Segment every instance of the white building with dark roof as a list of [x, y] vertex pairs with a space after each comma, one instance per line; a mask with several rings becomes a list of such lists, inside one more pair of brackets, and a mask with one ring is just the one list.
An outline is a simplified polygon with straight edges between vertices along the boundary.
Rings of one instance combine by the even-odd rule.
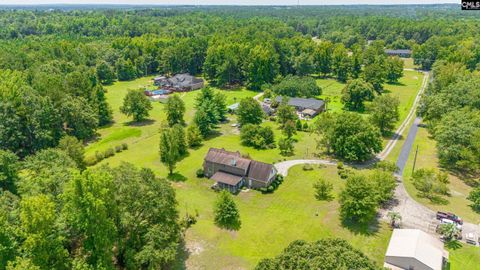
[[442, 241], [418, 229], [395, 229], [392, 234], [385, 257], [384, 268], [395, 270], [442, 270], [448, 258], [448, 252], [444, 250]]

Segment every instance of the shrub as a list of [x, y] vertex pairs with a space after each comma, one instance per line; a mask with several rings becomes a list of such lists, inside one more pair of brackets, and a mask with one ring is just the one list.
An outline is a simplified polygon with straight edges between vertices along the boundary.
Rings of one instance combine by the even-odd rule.
[[86, 166], [92, 166], [96, 164], [98, 162], [96, 157], [94, 156], [89, 156], [87, 157], [86, 157], [84, 161]]
[[127, 143], [122, 143], [122, 145], [121, 145], [123, 150], [127, 150], [128, 148], [128, 147]]
[[105, 150], [104, 154], [104, 158], [106, 158], [111, 157], [115, 155], [115, 152], [113, 148], [107, 148], [109, 149]]
[[115, 152], [117, 152], [117, 153], [122, 151], [123, 149], [121, 145], [117, 145], [116, 147], [115, 145]]
[[203, 178], [205, 176], [204, 171], [202, 168], [198, 169], [196, 172], [196, 176], [199, 178]]
[[306, 171], [310, 171], [314, 169], [312, 165], [307, 163], [308, 164], [304, 164], [303, 166], [303, 170]]
[[95, 153], [96, 163], [97, 163], [103, 160], [105, 157], [104, 153], [99, 151], [96, 151]]
[[342, 169], [344, 170], [340, 170], [338, 171], [338, 175], [339, 175], [341, 179], [345, 179], [349, 177], [352, 173], [351, 170], [347, 169]]
[[339, 170], [343, 170], [344, 169], [344, 165], [343, 162], [338, 162], [337, 165], [337, 169]]
[[306, 121], [303, 125], [303, 129], [304, 131], [308, 131], [309, 127], [308, 123]]

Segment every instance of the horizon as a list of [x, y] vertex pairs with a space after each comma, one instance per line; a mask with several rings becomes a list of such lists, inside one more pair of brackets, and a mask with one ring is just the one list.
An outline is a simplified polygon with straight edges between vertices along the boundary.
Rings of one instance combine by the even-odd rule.
[[139, 6], [222, 6], [378, 6], [421, 5], [451, 5], [453, 4], [460, 5], [459, 1], [449, 0], [443, 0], [439, 1], [433, 0], [402, 0], [396, 1], [360, 0], [345, 0], [340, 3], [334, 0], [326, 0], [322, 1], [314, 0], [280, 0], [276, 1], [272, 0], [235, 0], [231, 1], [209, 0], [202, 1], [198, 0], [180, 0], [173, 4], [169, 1], [160, 0], [162, 1], [143, 0], [139, 1], [125, 0], [120, 0], [116, 1], [112, 0], [95, 1], [93, 0], [88, 2], [75, 0], [59, 0], [55, 1], [43, 0], [20, 0], [14, 1], [4, 0], [0, 0], [0, 6], [51, 6]]

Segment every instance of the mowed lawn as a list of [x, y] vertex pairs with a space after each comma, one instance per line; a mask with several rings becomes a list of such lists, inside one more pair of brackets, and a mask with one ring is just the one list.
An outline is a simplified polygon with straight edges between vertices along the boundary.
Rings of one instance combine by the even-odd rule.
[[432, 138], [425, 127], [420, 127], [417, 134], [415, 141], [404, 171], [404, 179], [405, 186], [410, 195], [418, 201], [432, 209], [438, 211], [450, 211], [460, 216], [465, 220], [476, 224], [480, 223], [480, 214], [473, 211], [470, 207], [470, 201], [466, 199], [469, 193], [472, 188], [464, 183], [461, 179], [449, 173], [450, 184], [449, 185], [451, 196], [447, 197], [442, 197], [447, 200], [447, 204], [434, 204], [427, 199], [418, 197], [417, 195], [417, 191], [413, 185], [411, 179], [414, 157], [416, 148], [418, 145], [418, 152], [415, 170], [423, 168], [440, 168], [439, 161], [437, 156], [436, 141]]
[[[202, 165], [204, 157], [210, 147], [217, 147], [240, 152], [260, 161], [275, 163], [286, 159], [315, 158], [316, 146], [315, 136], [306, 132], [298, 132], [294, 137], [296, 141], [294, 155], [287, 157], [281, 156], [278, 149], [258, 150], [241, 145], [238, 127], [232, 127], [237, 118], [233, 115], [228, 115], [229, 121], [220, 125], [216, 134], [206, 139], [201, 147], [189, 150], [189, 154], [177, 164], [172, 182], [176, 190], [181, 214], [199, 212], [198, 222], [186, 234], [186, 245], [190, 252], [186, 260], [179, 260], [178, 268], [183, 268], [186, 264], [196, 269], [251, 269], [261, 258], [274, 256], [281, 252], [291, 241], [298, 239], [313, 241], [323, 237], [340, 237], [346, 239], [381, 265], [391, 232], [386, 224], [380, 223], [378, 231], [367, 234], [349, 231], [341, 226], [338, 214], [338, 203], [336, 199], [330, 202], [317, 202], [313, 196], [313, 182], [321, 176], [333, 182], [337, 193], [345, 181], [338, 178], [335, 167], [331, 167], [305, 172], [300, 166], [292, 169], [286, 180], [274, 194], [263, 194], [255, 191], [243, 192], [234, 197], [239, 206], [242, 219], [242, 228], [235, 233], [218, 229], [213, 223], [213, 205], [217, 194], [210, 189], [213, 182], [207, 179], [198, 179], [195, 173]], [[159, 177], [167, 177], [168, 173], [166, 167], [159, 161], [159, 131], [160, 123], [165, 120], [164, 104], [155, 101], [148, 121], [140, 124], [132, 124], [131, 119], [120, 113], [119, 108], [128, 89], [136, 89], [151, 86], [150, 78], [143, 78], [130, 82], [119, 82], [107, 87], [107, 98], [114, 112], [114, 124], [99, 130], [99, 140], [90, 144], [87, 148], [87, 156], [122, 143], [128, 143], [128, 150], [124, 151], [104, 160], [100, 164], [118, 165], [122, 162], [131, 162], [137, 166], [151, 168]], [[398, 93], [404, 107], [412, 102], [420, 86], [422, 74], [414, 72], [404, 72], [403, 85], [385, 86], [393, 93]], [[227, 106], [234, 103], [245, 97], [252, 97], [258, 93], [241, 88], [237, 90], [219, 90], [227, 96]], [[188, 124], [193, 119], [195, 98], [200, 91], [179, 94], [186, 103], [187, 112], [184, 118]], [[325, 95], [338, 96], [341, 92], [343, 85], [332, 80], [319, 80]], [[265, 121], [262, 125], [270, 125], [274, 130], [277, 141], [282, 135], [275, 122]]]
[[[119, 109], [122, 105], [124, 97], [128, 91], [141, 88], [152, 88], [152, 81], [150, 77], [146, 77], [127, 82], [117, 82], [110, 86], [104, 87], [107, 91], [106, 96], [109, 103], [113, 111], [114, 123], [110, 126], [98, 130], [99, 135], [99, 140], [88, 144], [86, 156], [95, 154], [95, 151], [102, 151], [108, 148], [122, 143], [126, 143], [131, 147], [135, 148], [136, 144], [148, 140], [153, 136], [157, 135], [161, 123], [166, 120], [166, 115], [164, 111], [164, 104], [157, 102], [152, 102], [153, 108], [150, 112], [149, 120], [139, 124], [131, 123], [132, 119], [121, 113]], [[230, 105], [245, 97], [252, 97], [258, 93], [247, 90], [242, 88], [235, 90], [220, 90], [226, 95], [227, 99], [226, 104]], [[193, 119], [195, 98], [199, 91], [193, 91], [186, 93], [179, 93], [185, 103], [186, 109], [185, 119], [188, 124]], [[158, 142], [154, 150], [158, 153]]]
[[[399, 110], [400, 119], [395, 123], [395, 129], [398, 128], [407, 116], [414, 102], [416, 96], [421, 87], [424, 76], [422, 72], [408, 70], [404, 70], [404, 75], [397, 84], [385, 84], [384, 86], [386, 94], [390, 94], [399, 98], [400, 101]], [[327, 101], [328, 98], [327, 109], [331, 112], [339, 112], [343, 111], [344, 107], [341, 101], [342, 91], [345, 86], [345, 84], [329, 78], [324, 79], [316, 79], [317, 83], [322, 89], [322, 94], [318, 97]], [[366, 117], [369, 115], [368, 108], [370, 102], [365, 102], [366, 110], [362, 115]], [[386, 144], [390, 136], [384, 137], [384, 144]]]
[[[339, 237], [345, 239], [355, 247], [366, 253], [369, 257], [376, 261], [379, 266], [383, 264], [384, 255], [389, 241], [391, 231], [387, 223], [380, 223], [377, 228], [366, 233], [354, 232], [342, 227], [338, 210], [339, 206], [337, 197], [345, 181], [338, 177], [336, 167], [315, 168], [311, 171], [304, 171], [301, 165], [292, 168], [283, 183], [273, 194], [262, 194], [256, 191], [242, 192], [235, 196], [241, 217], [241, 228], [237, 231], [228, 231], [220, 229], [214, 225], [213, 205], [217, 194], [208, 188], [214, 182], [206, 179], [193, 179], [173, 184], [177, 189], [177, 193], [181, 209], [194, 213], [198, 209], [199, 215], [198, 223], [186, 232], [186, 245], [191, 251], [186, 262], [179, 262], [176, 268], [190, 267], [194, 269], [251, 269], [263, 258], [276, 256], [291, 242], [298, 239], [313, 241], [328, 237]], [[319, 201], [314, 198], [313, 183], [321, 177], [325, 178], [333, 184], [335, 197], [332, 201]]]

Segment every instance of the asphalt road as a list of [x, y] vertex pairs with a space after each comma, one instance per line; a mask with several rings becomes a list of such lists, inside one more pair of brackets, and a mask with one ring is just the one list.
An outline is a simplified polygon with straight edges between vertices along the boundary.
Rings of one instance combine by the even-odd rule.
[[407, 136], [405, 140], [400, 153], [396, 162], [397, 167], [399, 168], [398, 173], [399, 176], [403, 175], [403, 172], [413, 146], [418, 130], [419, 124], [421, 123], [421, 119], [420, 117], [416, 117], [412, 125], [411, 126]]

